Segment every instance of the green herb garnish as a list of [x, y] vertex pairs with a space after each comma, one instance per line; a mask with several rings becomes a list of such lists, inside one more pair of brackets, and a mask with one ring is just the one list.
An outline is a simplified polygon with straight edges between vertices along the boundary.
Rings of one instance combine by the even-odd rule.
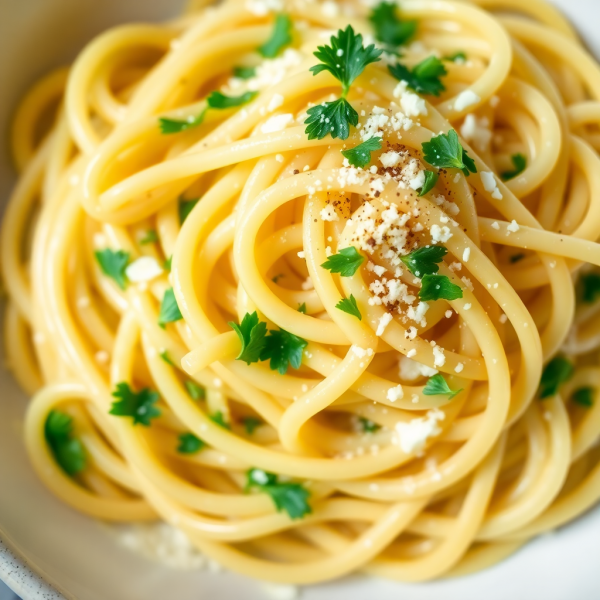
[[336, 308], [361, 320], [362, 320], [362, 316], [358, 307], [355, 297], [351, 294], [349, 298], [345, 298], [339, 301], [335, 306]]
[[159, 400], [159, 394], [147, 388], [142, 389], [140, 392], [134, 392], [126, 382], [117, 383], [116, 390], [111, 395], [120, 400], [113, 402], [109, 414], [117, 416], [132, 417], [134, 425], [139, 424], [146, 426], [150, 426], [151, 419], [161, 416], [160, 410], [153, 405]]
[[365, 259], [354, 246], [350, 246], [339, 251], [339, 253], [329, 256], [326, 261], [320, 266], [334, 273], [338, 273], [343, 277], [352, 277], [363, 263]]
[[270, 496], [279, 512], [285, 511], [289, 515], [291, 519], [299, 519], [312, 512], [307, 500], [311, 493], [299, 483], [287, 482], [279, 482], [278, 477], [274, 474], [256, 468], [247, 471], [247, 484], [246, 489], [250, 489], [255, 488]]
[[278, 14], [275, 19], [274, 27], [271, 36], [267, 42], [257, 49], [264, 58], [273, 58], [277, 56], [283, 48], [292, 42], [292, 37], [291, 33], [293, 28], [292, 20], [287, 14]]
[[474, 160], [468, 154], [461, 145], [456, 131], [450, 130], [448, 134], [441, 134], [431, 138], [431, 141], [422, 143], [423, 157], [425, 161], [434, 166], [440, 168], [453, 168], [460, 169], [467, 178], [470, 173], [477, 173], [477, 169]]
[[450, 301], [462, 298], [463, 294], [462, 289], [457, 285], [451, 282], [447, 276], [435, 274], [425, 274], [421, 280], [421, 288], [419, 292], [419, 296], [422, 301], [434, 301], [442, 299]]
[[240, 325], [230, 322], [229, 324], [237, 334], [240, 340], [242, 346], [239, 354], [235, 360], [241, 360], [249, 364], [260, 361], [261, 359], [261, 354], [266, 345], [267, 323], [260, 321], [256, 312], [253, 313], [245, 315]]
[[154, 230], [148, 230], [143, 238], [141, 238], [139, 244], [144, 245], [158, 242], [158, 235], [156, 231]]
[[188, 200], [181, 198], [179, 200], [179, 213], [180, 225], [182, 225], [198, 202], [200, 198]]
[[600, 274], [596, 273], [589, 273], [581, 276], [580, 280], [582, 287], [582, 299], [584, 303], [590, 304], [595, 302], [600, 295]]
[[357, 417], [362, 430], [365, 433], [374, 433], [381, 429], [381, 426], [374, 422], [366, 418], [362, 417]]
[[303, 314], [306, 314], [307, 312], [307, 310], [306, 303], [302, 303], [298, 308], [297, 311]]
[[233, 70], [234, 77], [245, 80], [250, 79], [256, 76], [256, 67], [252, 67], [236, 66]]
[[95, 257], [103, 273], [114, 280], [121, 289], [125, 290], [127, 286], [127, 279], [125, 271], [130, 259], [130, 254], [121, 250], [115, 251], [107, 248], [95, 252]]
[[225, 417], [222, 411], [217, 411], [209, 416], [210, 420], [221, 427], [225, 429], [230, 430], [231, 426], [225, 419]]
[[576, 403], [584, 407], [589, 408], [593, 406], [594, 402], [595, 390], [591, 387], [583, 387], [576, 390], [572, 395], [571, 399]]
[[195, 453], [199, 451], [205, 446], [205, 442], [192, 433], [183, 433], [178, 436], [179, 444], [177, 448], [177, 452], [184, 454], [191, 454]]
[[427, 170], [425, 172], [425, 181], [423, 186], [419, 192], [418, 196], [421, 197], [430, 192], [434, 188], [438, 181], [439, 177], [438, 173]]
[[521, 153], [518, 153], [511, 156], [511, 160], [515, 169], [508, 171], [501, 174], [502, 180], [507, 181], [513, 179], [520, 175], [526, 168], [527, 164], [527, 160], [526, 156]]
[[405, 256], [400, 257], [401, 260], [411, 273], [417, 277], [422, 277], [428, 274], [434, 274], [438, 273], [439, 269], [438, 263], [442, 262], [447, 253], [447, 249], [442, 246], [427, 246], [415, 250]]
[[45, 439], [57, 463], [67, 475], [73, 476], [80, 472], [85, 468], [87, 461], [86, 453], [83, 445], [80, 440], [73, 436], [73, 420], [71, 416], [61, 411], [53, 410], [47, 416], [44, 428]]
[[163, 329], [167, 323], [175, 322], [183, 318], [179, 308], [175, 297], [173, 288], [169, 288], [165, 292], [161, 303], [158, 323]]
[[185, 386], [189, 394], [193, 400], [200, 400], [205, 398], [205, 389], [192, 380], [185, 380]]
[[444, 60], [457, 63], [464, 62], [466, 62], [467, 58], [466, 52], [462, 51], [458, 51], [454, 53], [445, 57], [444, 56]]
[[561, 385], [568, 381], [572, 377], [574, 370], [574, 364], [562, 356], [557, 356], [547, 364], [543, 371], [540, 384], [539, 394], [539, 398], [543, 399], [555, 396], [558, 392]]
[[214, 91], [208, 96], [207, 100], [208, 106], [215, 109], [226, 109], [238, 107], [251, 101], [259, 92], [248, 91], [238, 96], [228, 96], [218, 91]]
[[382, 146], [382, 142], [381, 138], [377, 136], [373, 136], [355, 147], [350, 149], [341, 151], [342, 155], [347, 158], [351, 166], [363, 168], [367, 166], [371, 161], [371, 152], [379, 150]]
[[448, 395], [450, 400], [462, 391], [462, 389], [455, 391], [450, 388], [447, 382], [442, 375], [438, 373], [430, 378], [427, 382], [423, 390], [423, 394], [428, 396], [443, 395]]
[[440, 78], [447, 76], [447, 71], [442, 61], [432, 55], [410, 69], [400, 63], [388, 66], [389, 71], [394, 77], [400, 81], [404, 81], [410, 89], [417, 93], [438, 96], [446, 89]]
[[402, 21], [398, 16], [397, 11], [397, 4], [390, 2], [381, 2], [372, 9], [369, 19], [373, 26], [375, 31], [375, 36], [377, 40], [385, 44], [391, 48], [395, 48], [405, 44], [415, 35], [417, 27], [417, 20]]
[[245, 430], [248, 435], [252, 435], [256, 429], [258, 427], [263, 424], [262, 420], [255, 417], [249, 416], [242, 419]]
[[172, 361], [166, 349], [159, 354], [160, 357], [163, 361], [171, 366], [175, 367], [176, 366]]
[[303, 349], [308, 345], [307, 341], [285, 330], [281, 329], [279, 330], [270, 330], [269, 335], [265, 338], [266, 343], [260, 357], [261, 361], [270, 360], [270, 366], [271, 370], [276, 370], [282, 375], [286, 373], [289, 365], [295, 369], [299, 369], [301, 365]]

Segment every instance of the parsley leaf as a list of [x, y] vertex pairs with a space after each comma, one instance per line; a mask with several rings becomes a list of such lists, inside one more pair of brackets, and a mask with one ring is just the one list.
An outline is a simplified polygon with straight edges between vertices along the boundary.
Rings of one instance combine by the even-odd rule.
[[356, 300], [352, 294], [351, 294], [349, 298], [345, 298], [339, 301], [335, 306], [338, 309], [346, 313], [356, 317], [360, 320], [362, 320], [362, 316], [358, 307]]
[[372, 9], [369, 19], [373, 26], [375, 31], [375, 36], [377, 40], [389, 46], [396, 47], [405, 44], [415, 35], [417, 27], [417, 20], [401, 21], [398, 16], [395, 3], [385, 1], [380, 3]]
[[457, 285], [451, 282], [447, 276], [435, 274], [425, 274], [421, 280], [422, 286], [419, 292], [419, 296], [422, 301], [433, 301], [441, 299], [452, 301], [463, 297], [462, 289]]
[[382, 145], [381, 137], [373, 136], [355, 147], [341, 152], [344, 157], [348, 159], [349, 163], [353, 166], [363, 168], [369, 164], [371, 160], [371, 152], [381, 149]]
[[151, 419], [158, 417], [162, 413], [153, 405], [158, 401], [159, 397], [158, 393], [147, 388], [142, 389], [140, 392], [134, 392], [126, 382], [117, 383], [116, 390], [111, 395], [120, 400], [113, 402], [109, 415], [132, 417], [134, 425], [139, 424], [146, 426], [150, 426]]
[[338, 273], [343, 277], [349, 277], [353, 276], [365, 260], [364, 256], [360, 254], [354, 246], [350, 246], [341, 250], [338, 254], [335, 254], [328, 257], [325, 263], [321, 264], [322, 267], [328, 270], [332, 273]]
[[501, 173], [501, 177], [503, 181], [507, 181], [515, 178], [521, 174], [525, 170], [527, 166], [527, 160], [526, 156], [521, 153], [518, 153], [511, 156], [511, 160], [515, 169]]
[[258, 427], [264, 423], [258, 418], [250, 416], [242, 418], [242, 420], [245, 430], [248, 435], [252, 435], [256, 429]]
[[464, 149], [460, 143], [458, 135], [455, 130], [450, 130], [448, 134], [441, 134], [431, 138], [430, 142], [423, 142], [422, 147], [425, 161], [434, 166], [440, 168], [454, 168], [459, 169], [468, 177], [470, 173], [477, 173], [477, 169], [473, 160]]
[[289, 515], [291, 519], [299, 519], [312, 512], [311, 508], [307, 501], [311, 493], [299, 483], [285, 482], [279, 482], [277, 476], [259, 469], [252, 469], [247, 472], [247, 489], [256, 488], [270, 496], [279, 512], [285, 511]]
[[55, 410], [51, 410], [45, 421], [44, 432], [46, 441], [57, 463], [67, 475], [72, 476], [80, 472], [85, 468], [87, 460], [85, 450], [79, 439], [73, 437], [72, 428], [72, 417], [66, 413]]
[[463, 63], [467, 60], [467, 56], [465, 52], [463, 51], [458, 51], [454, 53], [445, 57], [444, 56], [444, 60], [457, 63]]
[[417, 93], [438, 96], [446, 89], [444, 85], [441, 81], [441, 77], [447, 75], [447, 71], [442, 61], [433, 55], [419, 63], [412, 69], [410, 69], [400, 63], [388, 66], [388, 70], [394, 77], [400, 81], [405, 81], [408, 87]]
[[437, 183], [439, 178], [439, 174], [425, 169], [425, 182], [418, 195], [420, 198], [432, 190]]
[[168, 353], [169, 352], [165, 350], [159, 354], [160, 358], [166, 363], [172, 366], [176, 366], [175, 365], [172, 361]]
[[554, 396], [558, 393], [560, 386], [566, 382], [572, 377], [574, 370], [574, 364], [562, 356], [558, 356], [551, 360], [544, 369], [541, 377], [539, 395], [540, 399], [543, 399]]
[[339, 138], [343, 140], [349, 138], [350, 127], [358, 125], [358, 114], [355, 110], [345, 98], [340, 98], [336, 100], [317, 105], [308, 109], [307, 114], [309, 115], [305, 122], [308, 126], [305, 131], [309, 140], [316, 139], [322, 139], [331, 133], [332, 138]]
[[225, 416], [224, 415], [221, 411], [218, 411], [213, 414], [209, 416], [210, 420], [221, 427], [230, 430], [231, 428], [230, 424], [225, 420]]
[[207, 101], [209, 108], [220, 109], [225, 109], [237, 107], [249, 102], [259, 93], [257, 92], [248, 91], [238, 96], [228, 96], [218, 91], [213, 91], [208, 97]]
[[261, 353], [266, 346], [267, 324], [259, 320], [257, 313], [255, 312], [251, 314], [246, 313], [240, 325], [230, 322], [229, 324], [237, 334], [242, 345], [241, 351], [235, 360], [241, 360], [245, 362], [249, 365], [254, 362], [258, 362], [261, 358]]
[[164, 329], [167, 323], [175, 322], [182, 319], [183, 317], [180, 311], [175, 297], [173, 288], [170, 288], [165, 291], [161, 304], [158, 322], [159, 325]]
[[276, 17], [273, 31], [269, 40], [258, 49], [259, 53], [266, 58], [275, 58], [283, 48], [292, 42], [292, 37], [291, 32], [293, 27], [291, 18], [285, 14], [278, 14]]
[[145, 235], [140, 241], [139, 244], [144, 245], [158, 242], [158, 235], [156, 231], [154, 230], [148, 230]]
[[189, 394], [193, 400], [200, 400], [205, 398], [205, 390], [199, 385], [195, 382], [191, 380], [185, 380], [185, 386]]
[[179, 444], [177, 448], [177, 452], [184, 454], [191, 454], [195, 453], [199, 451], [205, 446], [205, 442], [192, 433], [183, 433], [178, 436]]
[[428, 274], [436, 274], [439, 270], [438, 262], [439, 264], [447, 253], [447, 249], [443, 246], [427, 246], [415, 250], [405, 256], [400, 257], [402, 261], [412, 274], [417, 277], [421, 277]]
[[594, 388], [590, 387], [583, 387], [576, 390], [572, 395], [572, 401], [584, 407], [588, 408], [593, 406], [594, 402], [594, 398], [595, 392]]
[[234, 77], [241, 79], [250, 79], [256, 76], [256, 67], [252, 67], [236, 66], [233, 70]]
[[359, 423], [363, 432], [368, 433], [373, 433], [378, 431], [382, 427], [374, 422], [368, 419], [363, 417], [358, 417]]
[[171, 256], [163, 262], [163, 268], [168, 271], [171, 271], [172, 263], [172, 256]]
[[600, 295], [600, 274], [596, 273], [589, 273], [581, 276], [580, 280], [582, 287], [582, 299], [584, 303], [590, 304], [595, 302]]
[[207, 109], [206, 107], [197, 116], [189, 116], [186, 120], [181, 120], [165, 118], [159, 118], [159, 125], [162, 134], [166, 135], [178, 133], [197, 126], [203, 122]]
[[306, 314], [307, 312], [307, 310], [306, 303], [302, 303], [298, 308], [297, 311], [303, 314]]
[[114, 280], [121, 289], [125, 290], [127, 286], [127, 279], [125, 274], [125, 270], [129, 262], [130, 258], [130, 254], [121, 250], [116, 251], [106, 248], [106, 249], [95, 252], [95, 257], [103, 273]]
[[430, 378], [427, 382], [423, 390], [423, 394], [428, 396], [443, 395], [448, 395], [450, 400], [460, 393], [462, 389], [455, 391], [450, 388], [447, 382], [442, 375], [438, 373]]
[[318, 46], [318, 50], [313, 54], [322, 62], [310, 68], [311, 72], [316, 75], [323, 71], [329, 71], [342, 85], [342, 97], [346, 97], [351, 85], [369, 63], [378, 62], [383, 51], [377, 48], [372, 44], [364, 48], [362, 34], [356, 34], [349, 24], [345, 30], [339, 30], [337, 35], [330, 38], [330, 46]]
[[200, 198], [188, 200], [181, 198], [179, 200], [179, 213], [180, 225], [182, 225], [198, 202]]
[[270, 330], [260, 357], [261, 361], [270, 360], [270, 366], [271, 370], [278, 370], [281, 375], [286, 374], [289, 365], [295, 369], [299, 369], [302, 362], [302, 357], [303, 349], [309, 344], [306, 340], [284, 330]]

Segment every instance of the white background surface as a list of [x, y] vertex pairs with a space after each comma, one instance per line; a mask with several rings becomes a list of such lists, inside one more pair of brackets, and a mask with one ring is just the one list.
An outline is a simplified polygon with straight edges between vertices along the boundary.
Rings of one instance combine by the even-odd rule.
[[[232, 574], [178, 573], [150, 563], [116, 546], [100, 524], [75, 513], [54, 498], [42, 487], [29, 468], [21, 440], [22, 411], [26, 400], [6, 372], [0, 372], [0, 536], [6, 544], [24, 555], [48, 579], [79, 600], [258, 600], [266, 597], [258, 584]], [[303, 600], [397, 600], [600, 600], [600, 509], [557, 533], [539, 539], [497, 567], [467, 578], [415, 586], [382, 581], [351, 578], [338, 583], [313, 587], [303, 592]], [[177, 11], [182, 2], [174, 0], [0, 0], [0, 197], [4, 201], [14, 180], [6, 155], [6, 123], [17, 99], [31, 82], [50, 68], [68, 62], [90, 37], [118, 21], [157, 20]], [[600, 38], [596, 35], [600, 22], [600, 0], [554, 0], [574, 21], [596, 54], [600, 57]], [[51, 597], [38, 580], [28, 578], [24, 569], [0, 544], [0, 575], [27, 600], [37, 600]]]

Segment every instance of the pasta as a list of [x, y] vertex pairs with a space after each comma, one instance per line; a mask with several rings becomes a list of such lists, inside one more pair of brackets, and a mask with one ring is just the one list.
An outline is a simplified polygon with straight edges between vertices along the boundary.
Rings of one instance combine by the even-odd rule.
[[400, 6], [296, 0], [228, 0], [214, 7], [193, 1], [182, 16], [165, 24], [120, 26], [91, 41], [70, 69], [54, 72], [31, 89], [15, 116], [11, 145], [20, 177], [2, 223], [2, 262], [8, 295], [5, 339], [11, 370], [29, 396], [24, 440], [34, 468], [45, 485], [64, 502], [90, 517], [119, 522], [162, 520], [184, 531], [198, 549], [230, 570], [273, 582], [308, 584], [359, 572], [410, 582], [461, 575], [488, 567], [594, 506], [600, 496], [600, 317], [600, 245], [600, 70], [563, 17], [543, 0], [403, 0]]

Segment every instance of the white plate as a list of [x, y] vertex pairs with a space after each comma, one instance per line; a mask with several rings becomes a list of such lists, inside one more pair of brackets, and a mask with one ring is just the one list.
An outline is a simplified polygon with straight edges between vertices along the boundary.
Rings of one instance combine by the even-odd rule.
[[[26, 400], [6, 370], [0, 376], [0, 538], [0, 576], [25, 600], [62, 598], [45, 582], [49, 582], [67, 597], [79, 600], [203, 600], [257, 600], [266, 597], [260, 585], [235, 575], [204, 572], [176, 572], [147, 561], [117, 546], [99, 524], [76, 513], [55, 499], [38, 481], [29, 466], [21, 438], [22, 416]], [[303, 600], [363, 600], [367, 595], [378, 600], [481, 600], [596, 600], [600, 598], [600, 513], [598, 509], [553, 535], [538, 539], [499, 566], [470, 577], [421, 585], [403, 585], [384, 581], [350, 578], [338, 583], [313, 587], [303, 592]], [[163, 0], [0, 0], [0, 133], [0, 198], [5, 199], [14, 180], [6, 153], [6, 126], [17, 99], [31, 82], [50, 68], [67, 62], [94, 34], [117, 22], [163, 18], [177, 11], [183, 1]], [[600, 21], [600, 3], [596, 0], [555, 0], [571, 17], [599, 57], [600, 46], [597, 30]]]

